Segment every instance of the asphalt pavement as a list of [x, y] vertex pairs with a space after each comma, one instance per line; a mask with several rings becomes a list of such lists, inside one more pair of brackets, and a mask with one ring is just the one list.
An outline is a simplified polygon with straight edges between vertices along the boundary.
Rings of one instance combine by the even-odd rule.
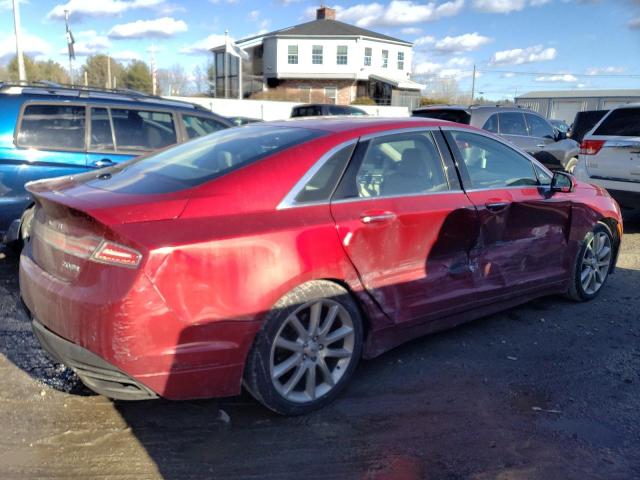
[[154, 401], [134, 403], [114, 402], [86, 390], [71, 371], [49, 360], [36, 342], [28, 323], [20, 319], [15, 309], [18, 297], [17, 258], [7, 250], [0, 251], [0, 478], [265, 479], [582, 479], [640, 479], [640, 223], [628, 224], [618, 268], [597, 300], [580, 304], [558, 297], [544, 298], [452, 330], [416, 340], [373, 360], [362, 362], [351, 385], [338, 400], [323, 410], [304, 417], [282, 418], [266, 410], [245, 394], [233, 399], [182, 402]]

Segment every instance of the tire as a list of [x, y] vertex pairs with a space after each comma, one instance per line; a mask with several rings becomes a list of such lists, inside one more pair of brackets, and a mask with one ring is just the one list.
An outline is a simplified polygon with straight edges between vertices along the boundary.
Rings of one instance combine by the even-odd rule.
[[571, 282], [567, 294], [570, 299], [577, 301], [587, 301], [596, 298], [606, 284], [614, 257], [614, 242], [612, 233], [606, 225], [598, 223], [593, 230], [587, 233], [574, 260], [571, 275]]
[[354, 300], [346, 289], [330, 281], [312, 281], [296, 288], [279, 300], [268, 315], [263, 326], [256, 336], [248, 356], [244, 377], [244, 385], [254, 398], [271, 410], [283, 415], [301, 415], [320, 408], [335, 399], [352, 377], [362, 353], [363, 331], [362, 318]]
[[32, 205], [31, 207], [25, 210], [22, 215], [20, 221], [20, 228], [17, 239], [13, 240], [9, 245], [10, 249], [17, 255], [19, 256], [23, 248], [25, 243], [29, 237], [31, 232], [31, 224], [35, 213], [35, 209]]
[[578, 158], [574, 157], [567, 162], [567, 163], [565, 167], [565, 172], [566, 170], [569, 174], [570, 172], [572, 175], [578, 162]]

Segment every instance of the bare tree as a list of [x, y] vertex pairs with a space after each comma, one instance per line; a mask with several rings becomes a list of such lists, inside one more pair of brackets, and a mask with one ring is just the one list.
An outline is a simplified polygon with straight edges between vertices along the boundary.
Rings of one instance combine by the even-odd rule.
[[162, 95], [183, 95], [188, 93], [188, 78], [183, 68], [180, 64], [177, 63], [168, 69], [158, 69], [158, 81], [159, 89]]

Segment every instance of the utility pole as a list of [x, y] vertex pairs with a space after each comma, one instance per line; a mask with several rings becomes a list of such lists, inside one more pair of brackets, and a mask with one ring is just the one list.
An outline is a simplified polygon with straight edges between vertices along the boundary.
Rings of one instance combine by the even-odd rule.
[[471, 104], [475, 103], [474, 102], [475, 96], [475, 92], [476, 72], [476, 66], [474, 63], [473, 69], [472, 80], [471, 99]]
[[109, 54], [107, 54], [107, 81], [106, 88], [110, 89], [112, 88], [111, 71], [111, 59]]
[[21, 83], [26, 82], [26, 77], [24, 60], [21, 42], [20, 18], [19, 5], [19, 0], [13, 0], [14, 27], [15, 31], [16, 50], [17, 64], [18, 62], [19, 82]]

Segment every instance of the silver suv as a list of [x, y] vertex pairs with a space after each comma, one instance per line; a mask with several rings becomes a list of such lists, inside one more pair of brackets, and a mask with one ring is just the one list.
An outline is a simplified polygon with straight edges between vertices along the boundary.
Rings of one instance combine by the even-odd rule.
[[640, 104], [630, 104], [615, 108], [608, 112], [596, 126], [584, 136], [581, 146], [579, 161], [574, 172], [578, 179], [597, 184], [606, 188], [624, 209], [640, 211]]
[[579, 144], [573, 140], [567, 139], [566, 133], [554, 128], [549, 121], [535, 112], [526, 109], [496, 106], [445, 106], [440, 105], [419, 108], [413, 111], [413, 116], [436, 118], [471, 125], [492, 132], [501, 136], [533, 156], [551, 170], [563, 170], [572, 171], [578, 160]]

